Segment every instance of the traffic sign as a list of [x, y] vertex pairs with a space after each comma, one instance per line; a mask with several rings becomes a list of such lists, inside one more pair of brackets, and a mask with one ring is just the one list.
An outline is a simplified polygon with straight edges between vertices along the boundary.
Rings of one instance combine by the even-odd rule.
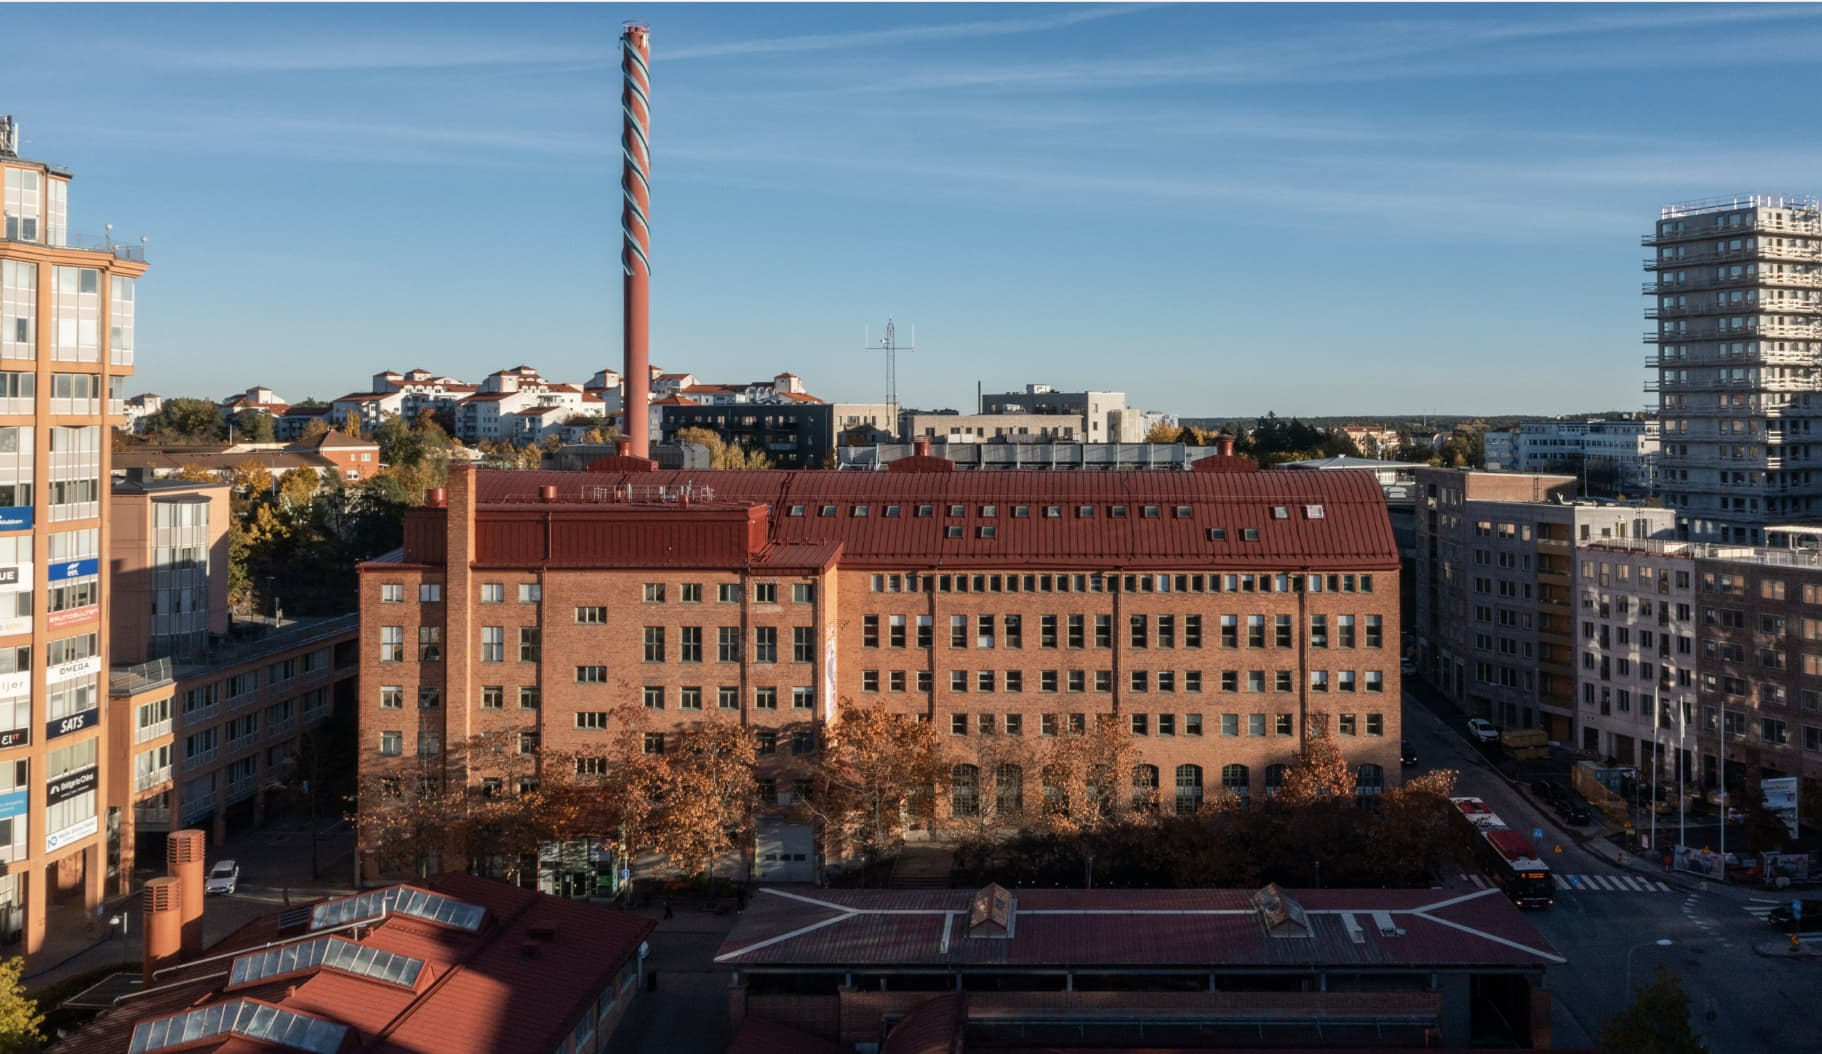
[[1793, 899], [1791, 905], [1793, 920], [1799, 920], [1802, 918], [1802, 901], [1799, 899]]
[[1563, 854], [1564, 850], [1562, 845], [1559, 843], [1555, 845], [1553, 850], [1554, 854], [1559, 855]]
[[1544, 833], [1541, 827], [1534, 826], [1531, 832], [1531, 837], [1534, 843], [1541, 843], [1542, 838]]

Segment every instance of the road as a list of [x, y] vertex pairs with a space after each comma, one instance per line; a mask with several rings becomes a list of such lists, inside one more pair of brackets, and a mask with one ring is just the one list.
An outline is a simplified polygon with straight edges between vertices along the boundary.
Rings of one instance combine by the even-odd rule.
[[[1555, 906], [1528, 917], [1569, 962], [1550, 970], [1546, 982], [1553, 992], [1552, 1040], [1556, 1046], [1596, 1046], [1602, 1025], [1630, 1001], [1626, 993], [1628, 956], [1635, 985], [1644, 983], [1661, 964], [1671, 967], [1689, 993], [1696, 1030], [1716, 1054], [1756, 1054], [1767, 1051], [1822, 1050], [1822, 1018], [1815, 1013], [1815, 994], [1822, 991], [1822, 959], [1772, 960], [1756, 955], [1754, 945], [1778, 939], [1759, 917], [1770, 905], [1770, 893], [1714, 887], [1691, 876], [1622, 868], [1587, 848], [1545, 808], [1503, 778], [1455, 720], [1444, 720], [1408, 692], [1404, 700], [1404, 733], [1418, 753], [1419, 769], [1454, 768], [1460, 772], [1456, 793], [1481, 797], [1511, 826], [1529, 833], [1535, 827], [1545, 832], [1540, 847], [1559, 879]], [[1663, 844], [1674, 842], [1674, 817], [1669, 830], [1659, 826]], [[1457, 875], [1449, 881], [1473, 884], [1477, 875]]]

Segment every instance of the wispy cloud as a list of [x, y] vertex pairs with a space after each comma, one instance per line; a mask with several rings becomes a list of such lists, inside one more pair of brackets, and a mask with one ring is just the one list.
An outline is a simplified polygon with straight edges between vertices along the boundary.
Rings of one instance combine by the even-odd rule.
[[1002, 19], [892, 27], [872, 30], [753, 39], [683, 47], [662, 52], [665, 61], [837, 50], [1003, 36], [1060, 29], [1088, 22], [1135, 13], [1153, 5], [1137, 4], [1073, 9], [1067, 12], [1038, 18]]

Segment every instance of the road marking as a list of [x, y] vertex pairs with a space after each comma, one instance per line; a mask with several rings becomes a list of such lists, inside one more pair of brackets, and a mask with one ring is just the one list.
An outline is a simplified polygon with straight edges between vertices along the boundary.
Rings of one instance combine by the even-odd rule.
[[1564, 875], [1560, 874], [1553, 874], [1552, 877], [1554, 884], [1559, 891], [1566, 891], [1573, 888]]
[[1482, 876], [1477, 874], [1469, 876], [1470, 880], [1477, 888], [1484, 889], [1489, 887], [1489, 881]]
[[1746, 913], [1761, 919], [1766, 918], [1776, 905], [1772, 903], [1764, 903], [1742, 908]]
[[1673, 891], [1666, 883], [1660, 881], [1653, 883], [1659, 892], [1669, 893]]

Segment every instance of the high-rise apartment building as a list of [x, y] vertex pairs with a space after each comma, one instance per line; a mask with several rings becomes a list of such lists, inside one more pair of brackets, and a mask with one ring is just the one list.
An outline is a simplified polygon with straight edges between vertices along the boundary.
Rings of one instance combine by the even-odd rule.
[[1657, 349], [1645, 361], [1658, 375], [1645, 388], [1658, 394], [1661, 448], [1658, 487], [1667, 505], [1677, 510], [1682, 533], [1689, 540], [1762, 544], [1764, 524], [1822, 515], [1822, 436], [1815, 427], [1822, 411], [1822, 211], [1815, 200], [1752, 196], [1666, 207], [1644, 243], [1655, 251], [1643, 264], [1652, 275], [1643, 292], [1654, 299], [1645, 316], [1656, 323], [1644, 338]]
[[0, 937], [35, 954], [51, 926], [81, 928], [91, 919], [109, 874], [118, 872], [117, 815], [104, 810], [110, 773], [103, 761], [102, 680], [107, 654], [109, 565], [103, 493], [110, 467], [109, 425], [123, 419], [123, 385], [133, 371], [135, 282], [146, 270], [142, 246], [76, 236], [68, 228], [70, 172], [18, 156], [18, 125], [0, 116], [0, 473], [0, 866]]
[[[365, 775], [414, 764], [420, 774], [499, 794], [536, 775], [522, 759], [457, 750], [482, 733], [519, 744], [519, 753], [606, 751], [617, 706], [644, 707], [648, 751], [697, 722], [733, 722], [752, 734], [764, 817], [759, 836], [793, 848], [758, 862], [758, 878], [813, 879], [807, 821], [792, 805], [797, 779], [844, 699], [935, 722], [956, 764], [950, 813], [973, 816], [988, 808], [1010, 825], [1045, 799], [1040, 762], [986, 764], [1109, 716], [1130, 732], [1137, 749], [1133, 796], [1187, 812], [1224, 793], [1244, 801], [1270, 797], [1320, 721], [1355, 768], [1362, 794], [1392, 786], [1399, 772], [1398, 557], [1380, 486], [1365, 473], [1222, 471], [1244, 459], [1204, 458], [1192, 472], [961, 472], [926, 456], [896, 462], [888, 472], [494, 472], [453, 465], [446, 493], [408, 514], [402, 551], [361, 567], [361, 768]], [[621, 457], [619, 469], [652, 463]]]

